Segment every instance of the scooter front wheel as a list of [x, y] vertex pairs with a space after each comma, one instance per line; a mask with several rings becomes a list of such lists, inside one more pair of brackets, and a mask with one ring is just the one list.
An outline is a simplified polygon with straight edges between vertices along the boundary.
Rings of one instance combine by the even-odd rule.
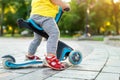
[[68, 58], [70, 63], [73, 65], [77, 65], [81, 63], [82, 59], [82, 55], [80, 51], [74, 51], [74, 50], [70, 52], [69, 57], [70, 58]]

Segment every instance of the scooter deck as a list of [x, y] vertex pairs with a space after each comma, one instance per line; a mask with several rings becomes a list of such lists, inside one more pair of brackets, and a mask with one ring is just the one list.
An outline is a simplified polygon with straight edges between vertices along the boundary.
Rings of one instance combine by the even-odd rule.
[[[36, 67], [45, 67], [45, 62], [42, 60], [32, 60], [20, 62], [19, 63], [15, 62], [15, 58], [13, 56], [9, 55], [6, 55], [2, 57], [3, 59], [2, 60], [2, 64], [5, 69], [19, 69], [23, 68]], [[69, 66], [72, 66], [70, 65], [65, 62], [62, 63], [66, 66], [67, 69]]]
[[17, 69], [18, 68], [22, 68], [29, 67], [34, 65], [41, 64], [42, 66], [43, 62], [44, 61], [37, 61], [39, 60], [35, 61], [37, 60], [33, 60], [31, 61], [27, 61], [19, 63], [13, 63], [8, 61], [5, 63], [7, 67], [8, 66], [10, 68]]
[[7, 55], [2, 57], [3, 58], [2, 61], [3, 67], [9, 69], [15, 69], [29, 67], [35, 65], [36, 65], [39, 66], [37, 65], [43, 66], [44, 64], [43, 60], [32, 60], [20, 62], [19, 63], [15, 62], [15, 58], [14, 57], [10, 55]]

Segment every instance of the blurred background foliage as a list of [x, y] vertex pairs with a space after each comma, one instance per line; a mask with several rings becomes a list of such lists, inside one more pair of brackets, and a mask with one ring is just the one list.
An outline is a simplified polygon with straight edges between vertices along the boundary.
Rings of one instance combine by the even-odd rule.
[[[65, 12], [62, 17], [58, 25], [59, 25], [60, 30], [62, 35], [76, 36], [80, 36], [89, 33], [92, 35], [119, 35], [120, 33], [120, 1], [114, 0], [71, 0], [70, 5], [71, 5], [71, 9], [69, 12]], [[0, 0], [0, 36], [4, 36], [9, 34], [10, 36], [21, 35], [21, 32], [25, 31], [27, 29], [21, 29], [17, 26], [16, 22], [18, 18], [22, 18], [26, 20], [29, 18], [31, 6], [31, 4], [30, 6], [31, 0]], [[31, 33], [28, 34], [32, 34], [31, 31], [27, 30]]]

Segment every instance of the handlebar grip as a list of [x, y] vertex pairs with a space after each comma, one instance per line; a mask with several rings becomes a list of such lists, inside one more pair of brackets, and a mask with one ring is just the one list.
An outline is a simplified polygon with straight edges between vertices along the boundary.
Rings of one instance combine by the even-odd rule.
[[64, 11], [70, 11], [70, 8], [65, 8]]

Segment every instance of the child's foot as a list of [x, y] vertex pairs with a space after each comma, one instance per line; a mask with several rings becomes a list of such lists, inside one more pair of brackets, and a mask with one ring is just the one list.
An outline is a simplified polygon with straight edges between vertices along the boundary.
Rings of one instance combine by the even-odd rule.
[[65, 65], [60, 62], [56, 57], [57, 56], [51, 55], [53, 56], [46, 56], [45, 59], [48, 66], [49, 67], [55, 70], [64, 70], [65, 69]]
[[41, 59], [37, 56], [33, 56], [35, 55], [31, 56], [26, 55], [26, 60], [39, 60]]

